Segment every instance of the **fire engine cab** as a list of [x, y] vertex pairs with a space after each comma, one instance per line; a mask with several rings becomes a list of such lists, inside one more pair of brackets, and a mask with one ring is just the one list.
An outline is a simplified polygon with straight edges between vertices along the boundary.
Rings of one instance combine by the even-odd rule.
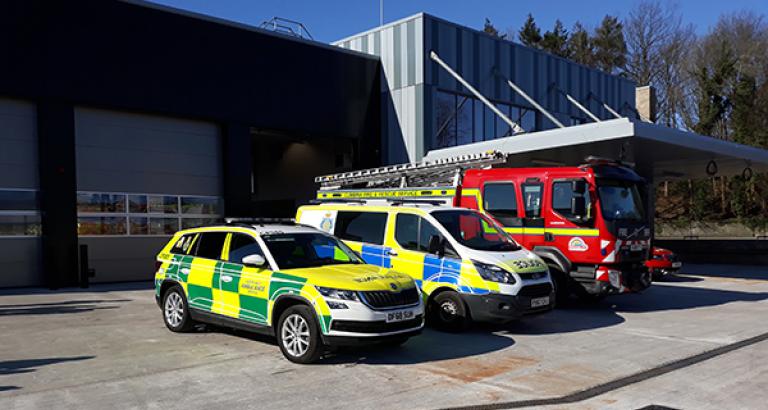
[[433, 202], [479, 210], [492, 217], [523, 246], [533, 251], [548, 263], [560, 301], [572, 294], [587, 299], [598, 299], [606, 295], [640, 291], [650, 286], [651, 278], [643, 263], [648, 259], [651, 237], [650, 220], [645, 208], [646, 185], [643, 179], [627, 164], [611, 160], [589, 157], [583, 165], [570, 167], [504, 168], [506, 157], [497, 151], [433, 161], [377, 168], [317, 177], [320, 188], [317, 197], [318, 201], [349, 200], [364, 200], [394, 198]]

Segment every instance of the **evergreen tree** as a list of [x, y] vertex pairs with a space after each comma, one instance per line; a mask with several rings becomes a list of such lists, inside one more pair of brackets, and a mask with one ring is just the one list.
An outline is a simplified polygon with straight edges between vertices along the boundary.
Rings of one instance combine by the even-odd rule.
[[729, 137], [725, 122], [731, 104], [728, 86], [733, 83], [736, 72], [736, 59], [731, 48], [725, 42], [721, 42], [714, 52], [710, 63], [700, 65], [695, 72], [695, 78], [697, 93], [696, 100], [697, 122], [690, 127], [695, 131], [703, 135], [714, 136], [725, 139]]
[[489, 18], [485, 18], [485, 24], [484, 22], [483, 32], [484, 32], [494, 37], [497, 37], [501, 39], [505, 39], [507, 35], [505, 34], [499, 34], [499, 32], [497, 28], [493, 25]]
[[540, 45], [542, 49], [558, 56], [568, 58], [570, 57], [570, 51], [567, 45], [568, 41], [568, 33], [559, 19], [555, 23], [554, 27], [552, 31], [547, 31], [543, 36]]
[[626, 61], [627, 48], [623, 33], [623, 26], [616, 17], [606, 15], [602, 21], [601, 25], [596, 29], [593, 41], [595, 53], [595, 66], [603, 71], [610, 73], [614, 73], [625, 65]]
[[594, 46], [587, 30], [578, 21], [573, 28], [570, 37], [568, 38], [567, 45], [569, 55], [572, 60], [578, 63], [593, 67], [594, 65]]
[[520, 42], [525, 45], [536, 48], [541, 48], [542, 35], [539, 28], [536, 24], [534, 19], [532, 15], [528, 14], [527, 18], [523, 26], [520, 30], [518, 34]]

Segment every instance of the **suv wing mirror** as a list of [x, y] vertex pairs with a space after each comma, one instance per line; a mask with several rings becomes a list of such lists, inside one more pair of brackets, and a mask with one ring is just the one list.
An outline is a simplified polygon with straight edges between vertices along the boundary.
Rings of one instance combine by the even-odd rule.
[[266, 263], [264, 256], [257, 254], [250, 254], [252, 255], [245, 256], [242, 260], [243, 264], [248, 266], [257, 267], [261, 267], [265, 265]]

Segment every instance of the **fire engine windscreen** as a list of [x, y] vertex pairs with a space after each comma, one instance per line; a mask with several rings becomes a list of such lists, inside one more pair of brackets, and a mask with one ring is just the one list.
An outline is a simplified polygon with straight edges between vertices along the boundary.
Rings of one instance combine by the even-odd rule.
[[604, 179], [598, 179], [597, 183], [600, 205], [604, 219], [609, 220], [624, 220], [643, 221], [645, 217], [643, 202], [637, 182], [620, 180]]
[[519, 245], [500, 227], [494, 222], [482, 214], [473, 211], [465, 210], [444, 210], [430, 213], [450, 234], [454, 239], [463, 245], [475, 250], [504, 252], [520, 250]]

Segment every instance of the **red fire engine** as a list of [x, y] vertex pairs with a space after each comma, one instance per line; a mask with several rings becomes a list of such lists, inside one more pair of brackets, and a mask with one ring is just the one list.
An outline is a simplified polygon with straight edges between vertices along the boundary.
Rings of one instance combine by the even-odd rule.
[[321, 185], [317, 198], [321, 201], [387, 201], [448, 204], [479, 210], [491, 216], [522, 245], [538, 254], [549, 264], [560, 301], [572, 293], [587, 299], [597, 299], [609, 294], [640, 291], [648, 287], [652, 280], [644, 263], [648, 258], [651, 235], [649, 216], [645, 210], [645, 184], [643, 179], [626, 164], [603, 159], [588, 158], [585, 164], [577, 167], [523, 168], [492, 168], [506, 163], [506, 158], [497, 152], [492, 152], [437, 161], [377, 168], [318, 177], [316, 181]]

